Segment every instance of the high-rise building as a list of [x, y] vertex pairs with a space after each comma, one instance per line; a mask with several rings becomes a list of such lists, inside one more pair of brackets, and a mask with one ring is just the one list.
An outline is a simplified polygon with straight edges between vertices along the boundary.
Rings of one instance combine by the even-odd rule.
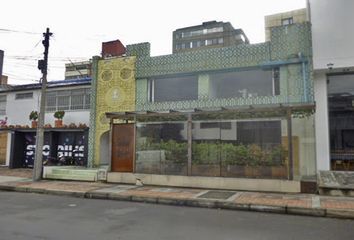
[[242, 29], [236, 29], [232, 26], [230, 22], [226, 22], [208, 21], [210, 22], [205, 22], [200, 25], [177, 29], [173, 33], [173, 53], [192, 51], [196, 49], [207, 48], [211, 48], [231, 46], [241, 44], [247, 44], [250, 42]]
[[265, 39], [266, 41], [270, 41], [271, 35], [271, 28], [280, 26], [284, 26], [292, 24], [301, 23], [308, 21], [307, 10], [306, 8], [302, 8], [304, 9], [299, 9], [291, 11], [279, 13], [265, 16]]
[[65, 80], [72, 79], [79, 79], [89, 77], [91, 77], [91, 61], [83, 61], [81, 62], [72, 62], [65, 64]]

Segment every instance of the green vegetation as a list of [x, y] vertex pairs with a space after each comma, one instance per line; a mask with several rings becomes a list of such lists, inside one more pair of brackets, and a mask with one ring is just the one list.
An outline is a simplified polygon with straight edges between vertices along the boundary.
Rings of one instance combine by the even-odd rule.
[[[248, 145], [243, 145], [241, 144], [237, 145], [230, 143], [204, 142], [198, 143], [193, 141], [192, 146], [192, 164], [209, 165], [216, 165], [220, 164], [220, 158], [223, 165], [259, 166], [281, 166], [285, 165], [285, 160], [287, 156], [287, 152], [281, 144], [268, 150], [262, 150], [259, 146], [254, 144]], [[185, 163], [187, 160], [188, 146], [187, 142], [179, 142], [172, 140], [166, 141], [162, 141], [159, 143], [154, 142], [149, 138], [142, 144], [138, 144], [137, 149], [138, 151], [151, 150], [165, 150], [166, 161], [171, 161], [175, 163]]]

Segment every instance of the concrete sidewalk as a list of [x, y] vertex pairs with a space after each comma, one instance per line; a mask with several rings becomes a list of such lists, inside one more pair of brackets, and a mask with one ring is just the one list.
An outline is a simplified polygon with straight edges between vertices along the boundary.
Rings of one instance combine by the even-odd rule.
[[95, 182], [60, 181], [44, 180], [37, 182], [32, 182], [31, 178], [11, 176], [6, 176], [0, 175], [0, 190], [7, 191], [13, 191], [62, 195], [87, 198], [129, 201], [142, 202], [183, 206], [202, 207], [224, 209], [256, 211], [285, 214], [293, 214], [326, 217], [347, 218], [354, 219], [354, 198], [348, 197], [330, 197], [311, 194], [291, 194], [269, 193], [214, 190], [164, 187], [152, 186], [142, 186], [115, 184], [111, 184]]

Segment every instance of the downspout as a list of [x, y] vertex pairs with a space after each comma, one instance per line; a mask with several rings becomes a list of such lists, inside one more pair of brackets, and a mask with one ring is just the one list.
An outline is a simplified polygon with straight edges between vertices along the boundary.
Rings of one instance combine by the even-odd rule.
[[306, 61], [302, 53], [300, 52], [298, 55], [299, 59], [301, 63], [302, 73], [303, 88], [304, 102], [307, 103], [308, 101], [308, 95], [307, 86], [306, 69]]

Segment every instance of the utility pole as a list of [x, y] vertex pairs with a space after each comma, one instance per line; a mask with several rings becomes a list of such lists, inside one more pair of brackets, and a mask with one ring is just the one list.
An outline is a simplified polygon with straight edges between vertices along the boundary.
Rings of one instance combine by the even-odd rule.
[[49, 28], [47, 28], [45, 33], [43, 33], [44, 39], [42, 43], [45, 49], [44, 54], [44, 59], [38, 61], [38, 69], [42, 71], [41, 86], [40, 108], [39, 115], [38, 124], [36, 134], [36, 144], [35, 159], [33, 171], [33, 181], [39, 181], [42, 176], [42, 167], [43, 157], [42, 153], [44, 138], [44, 127], [46, 96], [47, 71], [48, 60], [49, 42], [49, 38], [53, 34], [49, 32]]

